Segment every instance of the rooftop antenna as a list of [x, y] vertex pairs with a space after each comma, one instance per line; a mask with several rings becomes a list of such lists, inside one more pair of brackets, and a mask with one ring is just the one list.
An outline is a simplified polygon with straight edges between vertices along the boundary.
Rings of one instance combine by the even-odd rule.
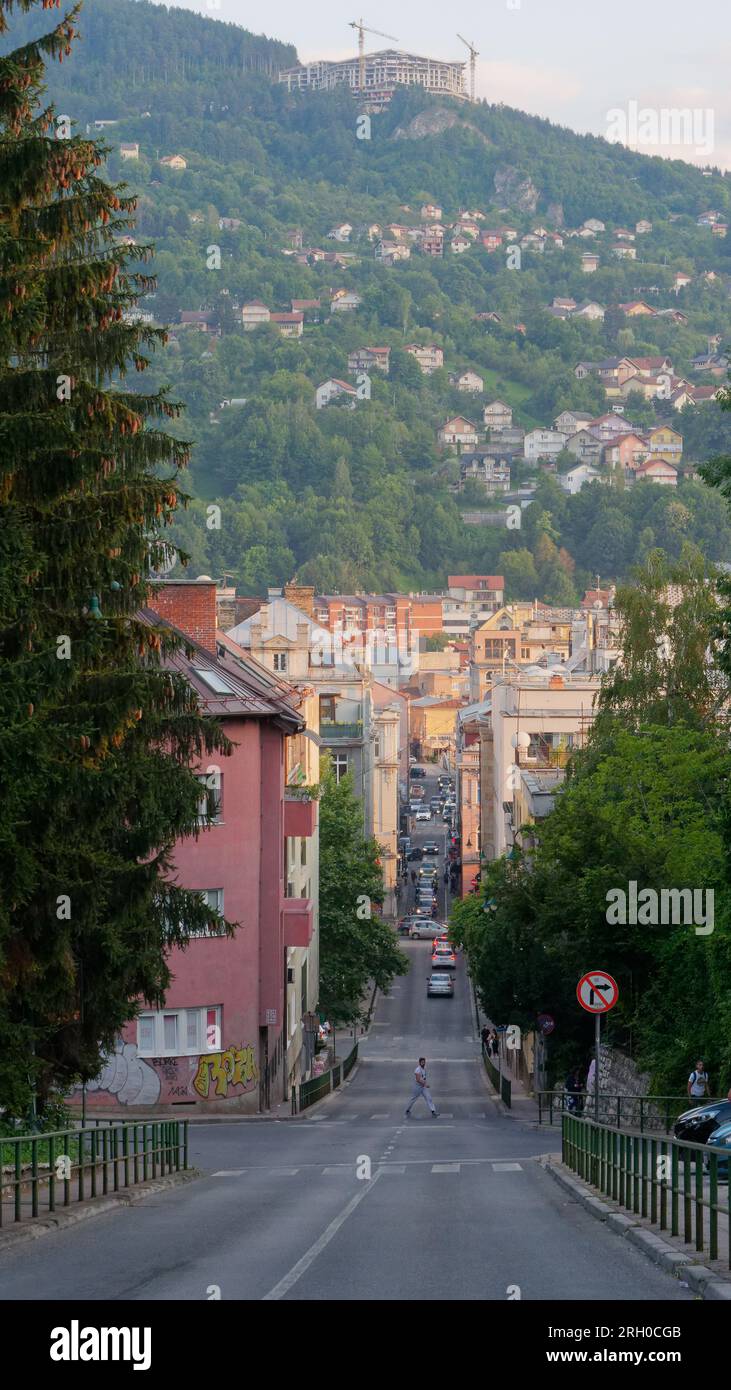
[[365, 58], [364, 35], [366, 32], [390, 39], [397, 43], [395, 37], [365, 26], [362, 20], [349, 22], [349, 26], [358, 31], [359, 58], [359, 89], [361, 93], [365, 93]]
[[474, 104], [476, 100], [475, 88], [476, 66], [476, 57], [479, 56], [479, 51], [475, 48], [474, 44], [469, 42], [458, 33], [457, 36], [460, 40], [468, 48], [470, 55], [470, 101]]

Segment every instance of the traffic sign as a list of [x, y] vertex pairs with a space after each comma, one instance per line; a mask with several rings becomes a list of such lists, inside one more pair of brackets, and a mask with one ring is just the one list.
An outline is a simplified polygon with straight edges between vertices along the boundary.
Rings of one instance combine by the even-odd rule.
[[612, 976], [603, 970], [592, 970], [583, 975], [578, 983], [576, 993], [580, 1004], [588, 1012], [595, 1014], [606, 1013], [618, 1003], [618, 985]]
[[549, 1013], [542, 1013], [538, 1015], [537, 1020], [539, 1031], [546, 1036], [550, 1035], [555, 1030], [555, 1020]]

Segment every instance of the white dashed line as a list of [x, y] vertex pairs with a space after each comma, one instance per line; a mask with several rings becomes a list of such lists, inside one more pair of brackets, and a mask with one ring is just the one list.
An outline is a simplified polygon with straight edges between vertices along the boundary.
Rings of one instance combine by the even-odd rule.
[[493, 1163], [492, 1168], [494, 1172], [522, 1171], [522, 1165], [516, 1162], [514, 1163], [509, 1162], [505, 1163]]
[[460, 1173], [460, 1163], [438, 1163], [432, 1165], [431, 1170], [432, 1173]]

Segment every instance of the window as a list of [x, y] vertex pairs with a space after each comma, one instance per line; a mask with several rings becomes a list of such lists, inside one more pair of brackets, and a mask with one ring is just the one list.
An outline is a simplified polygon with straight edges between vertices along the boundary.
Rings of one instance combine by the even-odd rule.
[[219, 1051], [221, 1044], [221, 1008], [207, 1006], [198, 1008], [160, 1011], [147, 1011], [139, 1016], [137, 1022], [137, 1045], [138, 1055], [143, 1057], [188, 1056], [208, 1051]]
[[230, 695], [234, 694], [233, 688], [214, 670], [208, 668], [194, 667], [195, 673], [213, 692], [224, 695]]
[[300, 844], [300, 862], [301, 866], [306, 866], [307, 862], [307, 841], [305, 837], [302, 837]]
[[336, 716], [336, 699], [335, 695], [321, 695], [319, 702], [319, 716], [321, 722], [334, 723]]
[[223, 817], [223, 775], [217, 770], [213, 770], [206, 774], [198, 775], [197, 779], [202, 786], [202, 793], [198, 805], [197, 819], [199, 824], [210, 824], [207, 817], [212, 816], [214, 824], [221, 824]]
[[[224, 892], [223, 888], [198, 890], [201, 898], [205, 905], [218, 914], [223, 915], [224, 909]], [[189, 931], [188, 937], [195, 938], [220, 937], [224, 935], [223, 929], [219, 928], [215, 923], [211, 922], [208, 926], [199, 929]]]
[[275, 672], [287, 672], [287, 653], [283, 651], [281, 652], [274, 652], [273, 657], [273, 668]]
[[331, 753], [333, 771], [335, 776], [336, 784], [348, 773], [348, 754], [341, 752]]

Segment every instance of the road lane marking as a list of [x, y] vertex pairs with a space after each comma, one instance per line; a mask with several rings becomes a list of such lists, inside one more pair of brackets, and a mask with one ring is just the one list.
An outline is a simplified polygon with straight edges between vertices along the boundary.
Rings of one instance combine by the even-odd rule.
[[391, 1164], [389, 1165], [383, 1165], [379, 1166], [378, 1170], [379, 1175], [387, 1175], [391, 1174], [400, 1175], [404, 1175], [406, 1171], [406, 1164]]
[[431, 1170], [432, 1173], [460, 1173], [460, 1163], [437, 1163], [432, 1165]]
[[210, 1175], [215, 1178], [241, 1176], [246, 1170], [244, 1169], [237, 1170], [220, 1170]]
[[494, 1172], [522, 1171], [522, 1164], [515, 1162], [505, 1162], [503, 1163], [493, 1163], [492, 1168]]
[[389, 1112], [382, 1113], [376, 1113], [371, 1115], [370, 1118], [372, 1120], [380, 1120], [389, 1118]]
[[277, 1284], [263, 1297], [262, 1301], [276, 1301], [282, 1299], [307, 1270], [327, 1246], [378, 1180], [381, 1170], [377, 1170], [374, 1176], [368, 1181], [363, 1182], [359, 1190], [327, 1227], [320, 1237], [315, 1241], [301, 1258]]

